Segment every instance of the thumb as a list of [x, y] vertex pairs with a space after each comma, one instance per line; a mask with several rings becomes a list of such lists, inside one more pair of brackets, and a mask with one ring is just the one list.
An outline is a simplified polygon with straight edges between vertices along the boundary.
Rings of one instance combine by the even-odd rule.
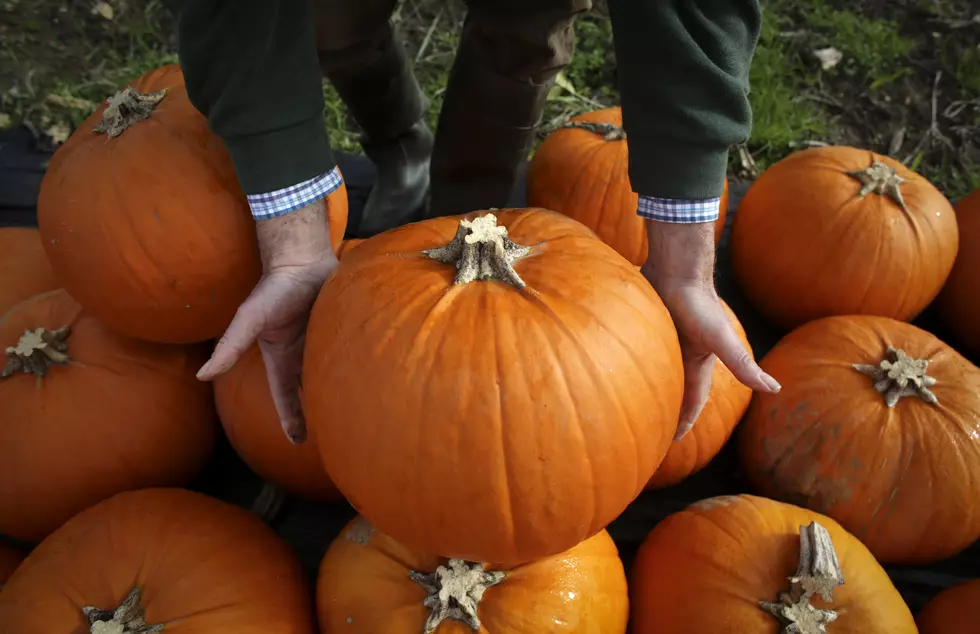
[[306, 423], [299, 392], [303, 349], [305, 338], [302, 337], [284, 347], [259, 340], [259, 346], [264, 362], [271, 395], [283, 430], [289, 440], [295, 444], [302, 444], [307, 437]]
[[717, 326], [706, 333], [705, 342], [718, 358], [732, 373], [740, 382], [756, 391], [771, 393], [778, 393], [781, 388], [780, 384], [771, 376], [762, 370], [740, 339], [728, 319], [722, 313], [722, 320]]
[[247, 299], [239, 308], [233, 320], [218, 342], [210, 358], [198, 372], [196, 377], [200, 380], [208, 381], [229, 370], [246, 351], [253, 345], [264, 326], [264, 313]]
[[674, 438], [675, 442], [681, 440], [693, 427], [704, 408], [709, 396], [716, 357], [712, 353], [684, 359], [684, 390], [678, 426]]

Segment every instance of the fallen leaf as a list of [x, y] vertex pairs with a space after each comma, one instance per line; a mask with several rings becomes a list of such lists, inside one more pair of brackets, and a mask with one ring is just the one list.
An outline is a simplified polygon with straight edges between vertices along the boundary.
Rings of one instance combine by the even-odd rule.
[[831, 47], [814, 50], [813, 54], [820, 63], [823, 70], [830, 70], [839, 64], [843, 57], [842, 52], [835, 48]]
[[113, 7], [106, 2], [100, 1], [95, 4], [93, 11], [93, 14], [97, 14], [108, 20], [113, 20], [114, 16], [114, 11]]

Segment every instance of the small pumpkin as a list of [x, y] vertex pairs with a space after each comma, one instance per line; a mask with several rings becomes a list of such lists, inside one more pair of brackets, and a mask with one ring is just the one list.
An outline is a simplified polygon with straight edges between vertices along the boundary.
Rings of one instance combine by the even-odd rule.
[[[255, 225], [226, 148], [188, 99], [182, 73], [175, 64], [148, 72], [111, 98], [90, 116], [55, 153], [40, 186], [37, 215], [48, 258], [61, 283], [83, 306], [116, 331], [135, 338], [164, 343], [196, 343], [220, 336], [260, 277], [261, 263], [256, 242]], [[327, 198], [331, 237], [338, 248], [346, 226], [347, 198], [344, 186]]]
[[851, 147], [834, 146], [813, 148], [794, 153], [766, 170], [749, 188], [734, 219], [730, 243], [733, 272], [740, 287], [757, 310], [773, 324], [788, 330], [819, 317], [868, 313], [910, 322], [936, 297], [951, 270], [959, 246], [956, 219], [948, 200], [926, 179], [891, 158]]
[[944, 320], [958, 340], [973, 354], [980, 355], [980, 189], [978, 189], [957, 203], [955, 209], [961, 244], [953, 267], [938, 301], [938, 305]]
[[[529, 206], [550, 209], [566, 215], [588, 226], [604, 241], [635, 265], [640, 266], [647, 260], [648, 240], [644, 219], [637, 215], [638, 196], [632, 189], [628, 171], [628, 152], [626, 134], [622, 126], [622, 114], [619, 106], [586, 113], [575, 117], [552, 133], [536, 149], [528, 167], [527, 180], [527, 201]], [[719, 242], [724, 231], [728, 205], [728, 182], [726, 178], [715, 228], [715, 242]]]
[[603, 529], [639, 494], [666, 452], [676, 429], [683, 387], [683, 372], [677, 335], [665, 306], [642, 275], [583, 225], [554, 212], [531, 208], [425, 220], [366, 239], [344, 260], [320, 293], [310, 318], [303, 367], [304, 409], [328, 473], [345, 497], [372, 523], [411, 548], [464, 560], [520, 563], [559, 553]]
[[7, 545], [0, 543], [0, 590], [2, 590], [5, 583], [21, 563], [26, 556], [19, 550]]
[[460, 560], [447, 560], [425, 555], [405, 547], [359, 517], [350, 522], [328, 549], [321, 565], [317, 587], [317, 605], [322, 634], [356, 631], [360, 634], [424, 634], [472, 631], [484, 634], [536, 634], [559, 631], [570, 634], [625, 634], [629, 610], [626, 577], [616, 547], [605, 530], [563, 553], [510, 569]]
[[7, 351], [0, 387], [0, 533], [26, 541], [38, 541], [81, 510], [120, 491], [150, 486], [182, 485], [190, 481], [209, 457], [218, 428], [210, 385], [196, 380], [195, 373], [209, 355], [204, 347], [167, 346], [129, 339], [113, 332], [80, 306], [61, 288], [20, 303], [0, 320], [0, 348]]
[[0, 595], [0, 634], [73, 634], [83, 632], [102, 633], [165, 634], [171, 630], [196, 634], [258, 633], [279, 634], [312, 634], [316, 631], [308, 584], [297, 556], [272, 530], [243, 509], [187, 490], [164, 488], [121, 493], [78, 514], [44, 540], [14, 574]]
[[635, 634], [702, 634], [706, 632], [752, 632], [810, 634], [917, 634], [913, 616], [887, 575], [864, 545], [831, 519], [805, 509], [754, 496], [742, 495], [708, 498], [666, 518], [655, 527], [642, 544], [636, 556], [630, 575], [631, 631]]
[[980, 634], [980, 622], [977, 618], [976, 609], [980, 602], [980, 579], [972, 579], [952, 586], [941, 592], [928, 602], [916, 616], [916, 620], [920, 634]]
[[[717, 360], [712, 375], [712, 384], [707, 403], [691, 431], [682, 439], [671, 444], [664, 459], [647, 485], [646, 489], [658, 489], [676, 484], [701, 470], [717, 456], [727, 442], [749, 406], [753, 391], [741, 383], [723, 363]], [[752, 349], [743, 327], [730, 307], [722, 300], [725, 312], [744, 346], [751, 353]]]
[[801, 505], [831, 516], [867, 545], [876, 558], [886, 564], [926, 564], [954, 555], [980, 537], [980, 510], [975, 483], [980, 482], [980, 369], [936, 337], [912, 325], [879, 316], [827, 317], [807, 324], [785, 336], [762, 360], [760, 366], [784, 386], [778, 394], [756, 393], [739, 431], [739, 450], [743, 469], [750, 483], [764, 495]]
[[0, 227], [0, 315], [18, 303], [35, 295], [59, 288], [57, 280], [49, 264], [37, 229], [24, 227]]

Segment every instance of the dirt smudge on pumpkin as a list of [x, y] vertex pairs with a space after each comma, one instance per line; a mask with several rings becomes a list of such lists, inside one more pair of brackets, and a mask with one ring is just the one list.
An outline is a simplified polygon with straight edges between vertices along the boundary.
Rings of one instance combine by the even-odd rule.
[[718, 508], [723, 508], [737, 503], [742, 499], [736, 495], [723, 495], [701, 500], [690, 505], [689, 510], [708, 511]]
[[359, 545], [367, 545], [377, 529], [362, 517], [358, 517], [344, 533], [344, 538]]

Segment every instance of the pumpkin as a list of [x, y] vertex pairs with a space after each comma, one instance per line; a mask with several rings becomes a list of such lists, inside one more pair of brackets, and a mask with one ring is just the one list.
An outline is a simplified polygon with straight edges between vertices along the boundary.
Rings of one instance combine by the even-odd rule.
[[303, 358], [304, 411], [316, 437], [327, 472], [343, 494], [369, 521], [413, 549], [464, 560], [520, 563], [560, 553], [604, 528], [640, 493], [666, 452], [677, 426], [683, 387], [683, 373], [678, 339], [667, 309], [641, 273], [580, 223], [545, 209], [526, 209], [425, 220], [374, 236], [349, 253], [323, 288], [312, 311]]
[[238, 454], [253, 470], [267, 481], [276, 484], [284, 491], [301, 498], [315, 500], [337, 500], [340, 496], [323, 468], [315, 441], [311, 438], [299, 445], [290, 442], [283, 431], [270, 392], [265, 366], [258, 345], [253, 345], [228, 372], [218, 376], [213, 383], [218, 415], [228, 439]]
[[338, 258], [342, 257], [352, 249], [365, 240], [363, 239], [352, 238], [350, 239], [343, 240], [341, 244], [337, 253]]
[[972, 579], [945, 589], [928, 602], [916, 616], [916, 620], [920, 634], [980, 634], [980, 623], [976, 616], [976, 609], [980, 602], [980, 579]]
[[[49, 260], [64, 287], [80, 304], [116, 331], [135, 338], [164, 343], [196, 343], [220, 336], [260, 277], [261, 267], [253, 218], [237, 180], [231, 160], [221, 140], [209, 130], [206, 118], [189, 102], [180, 69], [173, 64], [148, 72], [115, 95], [90, 116], [55, 153], [40, 186], [37, 217]], [[347, 193], [343, 186], [327, 199], [330, 229], [335, 248], [339, 246], [346, 225]]]
[[[557, 211], [583, 223], [597, 233], [599, 237], [635, 265], [640, 266], [647, 260], [648, 240], [644, 218], [637, 215], [638, 196], [633, 190], [629, 179], [627, 140], [622, 125], [622, 114], [619, 106], [586, 113], [575, 117], [547, 137], [535, 151], [528, 167], [527, 180], [527, 205]], [[719, 242], [724, 231], [728, 204], [728, 183], [726, 178], [719, 208], [719, 217], [715, 224], [715, 241]]]
[[759, 365], [784, 386], [778, 394], [756, 393], [740, 429], [738, 443], [743, 469], [750, 483], [763, 495], [802, 505], [832, 517], [865, 543], [878, 560], [888, 564], [926, 564], [952, 556], [980, 537], [980, 510], [975, 483], [980, 482], [980, 369], [934, 336], [914, 326], [879, 316], [828, 317], [806, 324], [783, 338], [763, 359]]
[[947, 199], [926, 179], [891, 158], [855, 148], [834, 146], [813, 148], [794, 153], [766, 170], [749, 188], [736, 213], [730, 239], [733, 273], [738, 284], [756, 309], [772, 323], [786, 331], [819, 317], [858, 314], [883, 316], [910, 322], [936, 297], [951, 270], [959, 246], [955, 215]]
[[940, 295], [938, 305], [943, 318], [957, 339], [962, 342], [966, 349], [976, 355], [980, 355], [980, 212], [980, 189], [977, 190], [957, 203], [955, 209], [961, 243], [953, 268]]
[[[717, 361], [712, 372], [712, 384], [708, 400], [690, 432], [682, 439], [671, 444], [664, 459], [647, 485], [646, 489], [658, 489], [676, 484], [704, 468], [721, 451], [749, 406], [753, 391], [740, 382], [723, 363]], [[727, 304], [722, 301], [725, 312], [746, 349], [751, 353], [751, 346], [740, 322]]]
[[23, 227], [0, 227], [0, 316], [16, 304], [35, 295], [60, 288], [48, 262], [39, 233], [36, 229]]
[[10, 546], [0, 543], [0, 591], [6, 582], [23, 560], [25, 556], [22, 552]]
[[130, 634], [155, 634], [175, 631], [197, 634], [225, 634], [229, 632], [275, 634], [312, 634], [316, 631], [308, 584], [296, 555], [272, 530], [243, 509], [187, 490], [163, 488], [120, 493], [78, 514], [43, 541], [13, 575], [0, 596], [0, 634]]
[[81, 510], [120, 491], [150, 486], [182, 485], [190, 481], [209, 457], [218, 430], [210, 385], [196, 380], [195, 373], [208, 357], [207, 348], [161, 345], [129, 339], [113, 332], [75, 302], [65, 291], [60, 289], [23, 301], [0, 319], [0, 348], [7, 350], [0, 388], [0, 533], [26, 541], [38, 541]]
[[636, 555], [630, 577], [631, 631], [635, 634], [700, 634], [708, 632], [810, 634], [917, 634], [913, 616], [887, 575], [865, 546], [830, 518], [804, 509], [751, 495], [710, 497], [662, 520], [645, 539]]
[[419, 634], [469, 632], [504, 634], [538, 634], [546, 632], [624, 634], [629, 613], [626, 577], [615, 544], [604, 530], [565, 552], [521, 566], [507, 569], [457, 559], [445, 560], [410, 550], [359, 517], [354, 519], [331, 544], [322, 562], [317, 587], [317, 606], [322, 634], [358, 631], [358, 634]]

